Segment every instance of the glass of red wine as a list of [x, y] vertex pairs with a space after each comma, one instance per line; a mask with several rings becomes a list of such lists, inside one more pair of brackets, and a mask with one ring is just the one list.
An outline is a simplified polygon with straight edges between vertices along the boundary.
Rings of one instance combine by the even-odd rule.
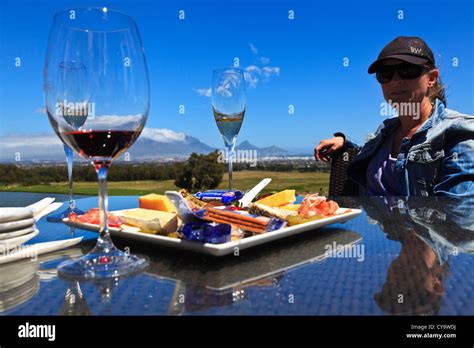
[[59, 265], [58, 270], [61, 276], [77, 279], [103, 279], [128, 275], [144, 269], [148, 264], [147, 259], [121, 251], [112, 242], [109, 231], [108, 219], [107, 173], [112, 161], [125, 152], [139, 136], [146, 123], [149, 107], [149, 86], [147, 68], [142, 42], [135, 22], [126, 14], [104, 8], [80, 8], [59, 12], [55, 15], [50, 33], [44, 71], [44, 83], [47, 114], [53, 128], [62, 141], [82, 157], [90, 161], [94, 167], [98, 176], [99, 188], [99, 209], [98, 216], [100, 232], [96, 245], [88, 254], [76, 259], [69, 260]]

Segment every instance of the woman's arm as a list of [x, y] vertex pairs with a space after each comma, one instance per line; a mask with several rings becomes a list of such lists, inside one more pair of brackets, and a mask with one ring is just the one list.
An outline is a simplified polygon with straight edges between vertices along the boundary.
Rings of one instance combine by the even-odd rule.
[[327, 162], [335, 155], [348, 150], [349, 149], [355, 149], [358, 153], [361, 148], [359, 145], [347, 138], [345, 134], [340, 132], [336, 132], [332, 138], [326, 139], [321, 140], [318, 145], [314, 149], [314, 156], [317, 161], [321, 160]]
[[354, 148], [359, 149], [362, 147], [356, 143], [346, 136], [344, 133], [340, 132], [335, 132], [334, 135], [335, 137], [339, 136], [343, 138], [344, 138], [344, 147], [342, 148]]

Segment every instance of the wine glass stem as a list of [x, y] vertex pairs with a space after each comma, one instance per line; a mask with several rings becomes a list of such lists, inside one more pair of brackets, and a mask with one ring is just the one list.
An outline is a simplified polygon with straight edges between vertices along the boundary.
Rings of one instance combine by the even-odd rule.
[[68, 145], [64, 144], [64, 148], [66, 155], [67, 164], [68, 176], [69, 200], [69, 206], [70, 210], [74, 210], [75, 206], [75, 202], [73, 198], [73, 152], [71, 148]]
[[108, 165], [101, 165], [96, 167], [98, 177], [99, 197], [100, 232], [98, 241], [97, 246], [104, 251], [107, 252], [114, 247], [111, 240], [108, 227], [108, 202], [107, 179]]
[[228, 145], [228, 167], [229, 185], [229, 190], [232, 190], [232, 181], [233, 163], [233, 154], [235, 145], [234, 141], [229, 147]]

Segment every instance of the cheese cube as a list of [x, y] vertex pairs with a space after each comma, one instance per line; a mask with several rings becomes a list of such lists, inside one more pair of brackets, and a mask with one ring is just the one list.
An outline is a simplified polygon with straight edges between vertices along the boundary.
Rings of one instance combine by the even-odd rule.
[[160, 211], [176, 213], [176, 209], [172, 202], [165, 195], [151, 194], [139, 197], [139, 207], [145, 209], [158, 210]]

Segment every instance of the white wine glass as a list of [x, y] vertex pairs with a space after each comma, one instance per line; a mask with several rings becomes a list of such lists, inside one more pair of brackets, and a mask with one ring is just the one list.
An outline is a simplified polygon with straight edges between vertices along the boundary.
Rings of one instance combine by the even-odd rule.
[[244, 74], [241, 68], [224, 68], [222, 69], [215, 69], [213, 73], [212, 88], [212, 107], [215, 120], [218, 128], [223, 138], [227, 150], [229, 185], [229, 190], [232, 190], [232, 179], [233, 157], [237, 136], [241, 128], [245, 113], [246, 105], [246, 95]]

